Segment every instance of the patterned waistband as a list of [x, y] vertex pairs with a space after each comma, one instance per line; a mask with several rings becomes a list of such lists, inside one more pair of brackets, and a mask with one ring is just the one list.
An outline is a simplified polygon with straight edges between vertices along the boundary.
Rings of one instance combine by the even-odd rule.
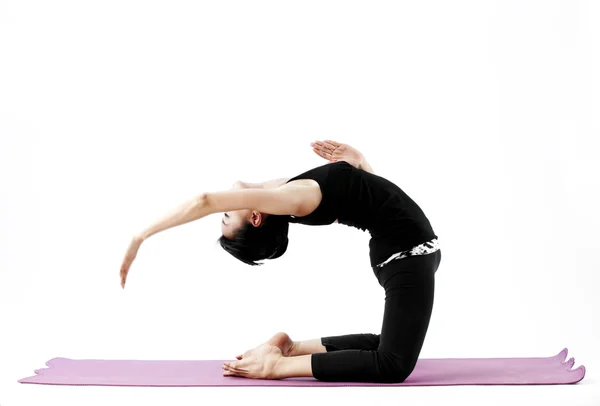
[[424, 255], [432, 253], [439, 250], [440, 248], [439, 242], [437, 238], [431, 240], [418, 245], [411, 248], [407, 250], [401, 251], [392, 255], [385, 261], [375, 266], [378, 268], [382, 267], [390, 262], [394, 260], [401, 259], [407, 257], [419, 255]]

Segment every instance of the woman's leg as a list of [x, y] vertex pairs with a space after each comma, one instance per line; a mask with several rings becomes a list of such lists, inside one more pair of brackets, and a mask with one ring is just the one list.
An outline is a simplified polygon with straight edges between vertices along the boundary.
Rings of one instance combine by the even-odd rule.
[[312, 370], [312, 354], [325, 353], [333, 351], [338, 351], [350, 349], [357, 349], [376, 350], [379, 345], [379, 335], [367, 333], [363, 334], [354, 334], [335, 336], [328, 336], [315, 339], [299, 341], [294, 341], [290, 348], [289, 354], [279, 360], [274, 375], [275, 379], [282, 379], [294, 377], [314, 377], [314, 373]]
[[361, 334], [354, 334], [334, 336], [329, 336], [308, 340], [294, 342], [288, 356], [294, 356], [305, 355], [350, 349], [361, 349], [374, 350], [378, 348], [380, 335], [367, 333]]
[[235, 357], [239, 360], [257, 354], [265, 346], [275, 346], [280, 349], [284, 357], [293, 357], [318, 353], [347, 349], [377, 349], [379, 342], [379, 335], [371, 334], [355, 334], [339, 336], [332, 336], [300, 341], [293, 341], [286, 332], [278, 332], [266, 342]]
[[[319, 352], [311, 354], [311, 363], [312, 373], [315, 378], [325, 381], [345, 381], [395, 383], [404, 381], [413, 371], [423, 344], [431, 316], [434, 296], [435, 274], [441, 260], [441, 249], [431, 254], [408, 257], [391, 262], [380, 269], [377, 275], [380, 284], [385, 290], [385, 303], [382, 330], [380, 336], [354, 335], [322, 338], [325, 347], [335, 351]], [[347, 348], [356, 343], [365, 344], [366, 349], [353, 349]], [[375, 341], [378, 336], [379, 341], [378, 348], [369, 348]]]

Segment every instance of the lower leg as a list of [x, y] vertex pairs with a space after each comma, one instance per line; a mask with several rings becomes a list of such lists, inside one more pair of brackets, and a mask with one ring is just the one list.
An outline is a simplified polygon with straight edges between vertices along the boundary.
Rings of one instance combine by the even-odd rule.
[[295, 357], [304, 356], [313, 354], [318, 353], [322, 353], [327, 352], [326, 346], [322, 345], [321, 338], [316, 338], [318, 339], [313, 339], [301, 341], [293, 341], [292, 345], [287, 357]]
[[275, 379], [282, 379], [296, 377], [313, 377], [311, 359], [312, 355], [309, 354], [305, 355], [282, 357], [279, 359], [274, 372]]
[[253, 355], [263, 347], [268, 346], [275, 346], [280, 349], [284, 357], [291, 357], [349, 349], [356, 349], [375, 350], [379, 347], [380, 335], [367, 333], [363, 334], [354, 334], [335, 336], [329, 336], [306, 340], [298, 341], [293, 341], [287, 333], [283, 332], [278, 332], [264, 343], [254, 348], [236, 356], [237, 360]]
[[300, 341], [293, 341], [286, 333], [277, 333], [269, 343], [273, 345], [278, 345], [276, 343], [278, 335], [283, 335], [287, 336], [288, 340], [282, 339], [282, 336], [279, 336], [279, 343], [284, 342], [284, 345], [280, 346], [282, 350], [283, 355], [287, 357], [294, 357], [319, 353], [351, 349], [375, 350], [379, 347], [380, 335], [367, 333], [363, 334], [353, 334], [334, 336], [329, 336]]

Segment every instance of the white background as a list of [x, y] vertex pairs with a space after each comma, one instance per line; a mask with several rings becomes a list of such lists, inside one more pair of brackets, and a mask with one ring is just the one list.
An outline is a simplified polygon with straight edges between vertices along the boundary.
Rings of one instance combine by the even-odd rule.
[[[593, 1], [219, 1], [18, 1], [0, 1], [0, 405], [209, 404], [423, 404], [545, 404], [596, 405], [600, 403], [599, 369], [598, 288], [599, 167], [597, 142], [600, 131], [600, 4]], [[435, 308], [421, 358], [553, 356], [565, 347], [588, 372], [578, 385], [508, 387], [341, 388], [114, 388], [24, 385], [16, 383], [53, 357], [127, 359], [228, 359], [263, 342], [277, 331], [286, 331], [296, 340], [359, 332], [380, 332], [385, 297], [368, 264], [368, 234], [342, 225], [317, 228], [291, 224], [289, 252], [257, 269], [237, 261], [214, 243], [220, 234], [219, 214], [155, 235], [142, 245], [125, 290], [120, 290], [118, 270], [130, 237], [185, 200], [205, 191], [228, 189], [235, 180], [254, 182], [296, 175], [325, 162], [311, 151], [310, 141], [328, 138], [351, 144], [364, 153], [377, 173], [395, 182], [422, 207], [439, 237], [443, 255], [437, 278]]]

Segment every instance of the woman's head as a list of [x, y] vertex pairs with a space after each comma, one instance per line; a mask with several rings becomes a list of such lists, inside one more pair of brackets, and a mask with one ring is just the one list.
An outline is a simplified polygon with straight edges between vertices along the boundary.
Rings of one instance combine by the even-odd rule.
[[271, 215], [259, 212], [255, 210], [245, 209], [225, 213], [222, 222], [222, 235], [218, 241], [224, 249], [239, 260], [250, 265], [262, 265], [256, 261], [278, 258], [285, 253], [288, 243], [289, 220], [285, 216]]

